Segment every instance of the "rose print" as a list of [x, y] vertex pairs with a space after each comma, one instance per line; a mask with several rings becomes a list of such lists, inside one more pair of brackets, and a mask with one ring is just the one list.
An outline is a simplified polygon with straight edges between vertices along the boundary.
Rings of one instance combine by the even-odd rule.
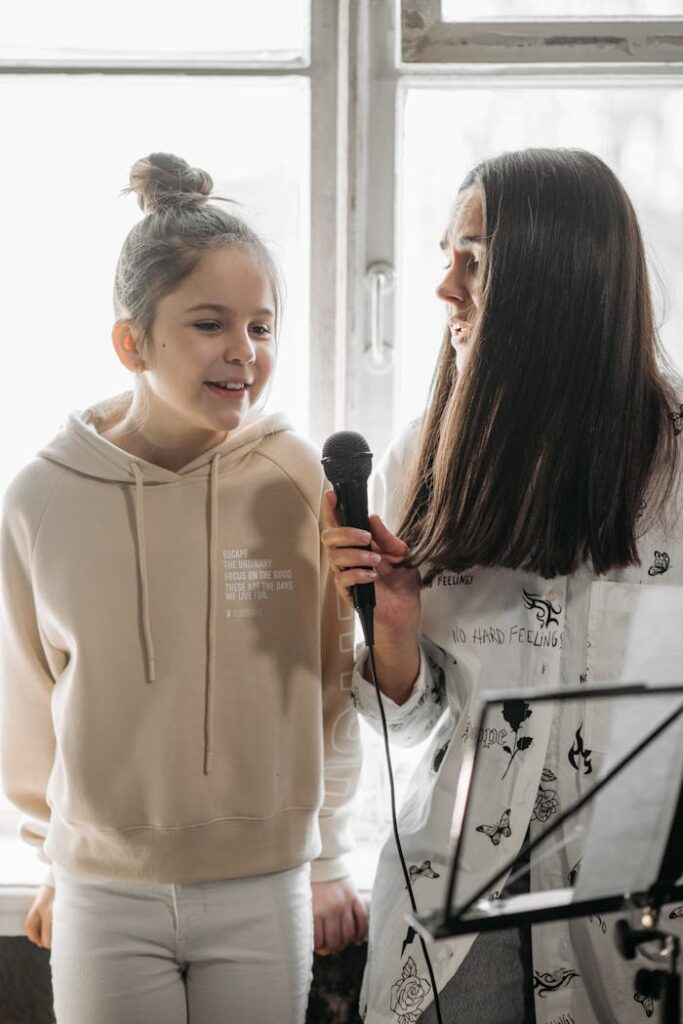
[[532, 819], [542, 822], [546, 822], [552, 815], [558, 812], [559, 808], [559, 804], [557, 799], [556, 790], [547, 789], [540, 786], [536, 798]]
[[410, 956], [403, 967], [402, 976], [392, 987], [391, 991], [390, 1008], [398, 1017], [398, 1024], [417, 1024], [421, 1015], [421, 1005], [432, 987], [427, 980], [418, 977], [416, 963]]

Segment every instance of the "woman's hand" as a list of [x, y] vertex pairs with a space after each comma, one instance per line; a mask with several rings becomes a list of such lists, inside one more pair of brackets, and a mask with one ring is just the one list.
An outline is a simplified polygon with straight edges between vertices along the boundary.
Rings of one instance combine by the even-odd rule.
[[[420, 669], [419, 631], [421, 606], [420, 597], [420, 578], [417, 570], [398, 567], [409, 554], [408, 546], [391, 532], [377, 515], [369, 516], [370, 534], [354, 528], [342, 527], [336, 514], [336, 496], [332, 490], [324, 495], [324, 517], [327, 528], [321, 534], [340, 599], [354, 607], [350, 589], [354, 584], [375, 583], [376, 606], [374, 610], [374, 644], [375, 660], [381, 691], [399, 705], [403, 704], [411, 694]], [[367, 662], [363, 672], [370, 672]], [[364, 548], [370, 542], [370, 550]]]
[[[336, 512], [336, 496], [331, 489], [324, 495], [324, 520], [327, 528], [322, 532], [322, 542], [326, 549], [328, 560], [334, 575], [334, 581], [341, 599], [353, 607], [353, 601], [350, 589], [354, 584], [375, 583], [376, 606], [374, 610], [375, 631], [391, 634], [417, 634], [420, 618], [420, 579], [417, 569], [396, 568], [409, 554], [408, 546], [388, 529], [378, 515], [370, 515], [369, 520], [371, 535], [361, 530], [340, 525]], [[370, 542], [370, 550], [365, 549]]]
[[25, 932], [30, 941], [41, 948], [50, 949], [52, 937], [52, 910], [55, 891], [54, 887], [47, 885], [42, 885], [25, 919]]
[[341, 951], [352, 942], [359, 944], [365, 940], [367, 933], [367, 914], [354, 886], [349, 878], [332, 881], [312, 883], [314, 923], [314, 949], [318, 955], [327, 955]]

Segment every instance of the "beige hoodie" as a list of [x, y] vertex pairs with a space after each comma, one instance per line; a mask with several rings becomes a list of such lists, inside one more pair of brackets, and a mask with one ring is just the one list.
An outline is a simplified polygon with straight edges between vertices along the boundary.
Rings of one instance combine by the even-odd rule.
[[70, 419], [63, 432], [16, 477], [6, 495], [2, 538], [3, 620], [1, 769], [8, 797], [25, 815], [21, 831], [27, 840], [42, 847], [45, 858], [77, 874], [115, 879], [180, 883], [260, 874], [290, 868], [312, 859], [314, 881], [343, 877], [350, 801], [356, 786], [360, 763], [357, 720], [349, 696], [354, 620], [338, 603], [320, 551], [319, 516], [325, 483], [317, 451], [290, 430], [282, 416], [263, 417], [244, 427], [176, 473], [135, 458], [104, 439], [100, 433], [121, 416], [130, 398], [123, 396]]

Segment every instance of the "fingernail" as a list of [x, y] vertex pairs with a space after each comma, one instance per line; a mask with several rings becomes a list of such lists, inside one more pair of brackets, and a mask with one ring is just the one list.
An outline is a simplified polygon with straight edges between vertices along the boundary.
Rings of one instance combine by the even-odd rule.
[[378, 564], [381, 560], [381, 555], [377, 553], [372, 553], [370, 556], [370, 561], [374, 564]]

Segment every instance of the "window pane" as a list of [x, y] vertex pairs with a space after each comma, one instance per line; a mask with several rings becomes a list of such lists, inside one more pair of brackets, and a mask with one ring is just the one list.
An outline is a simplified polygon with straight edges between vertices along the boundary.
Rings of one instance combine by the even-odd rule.
[[498, 19], [515, 21], [530, 18], [537, 20], [560, 20], [577, 17], [598, 20], [609, 18], [682, 16], [681, 0], [477, 0], [476, 5], [460, 0], [442, 0], [442, 19], [447, 22], [470, 22], [489, 19]]
[[678, 284], [683, 274], [683, 255], [680, 244], [683, 209], [683, 122], [679, 114], [683, 90], [676, 86], [649, 86], [642, 81], [616, 86], [565, 85], [554, 88], [505, 84], [482, 88], [408, 87], [405, 92], [399, 225], [398, 372], [398, 421], [407, 421], [422, 412], [445, 323], [444, 311], [433, 291], [443, 275], [443, 255], [438, 244], [448, 219], [450, 205], [465, 174], [480, 160], [504, 151], [534, 146], [562, 146], [588, 149], [603, 158], [618, 175], [634, 203], [649, 251], [658, 320], [663, 321], [661, 336], [671, 358], [683, 371], [683, 295]]
[[270, 245], [287, 281], [287, 297], [278, 368], [269, 407], [286, 409], [299, 430], [307, 430], [308, 384], [309, 150], [309, 82], [299, 78], [273, 79], [107, 76], [5, 76], [0, 78], [0, 111], [6, 152], [14, 154], [0, 166], [1, 223], [0, 278], [4, 291], [0, 487], [55, 433], [69, 411], [131, 387], [131, 376], [119, 366], [109, 340], [113, 318], [111, 296], [115, 264], [126, 232], [142, 216], [133, 196], [120, 197], [133, 161], [155, 150], [174, 152], [213, 175], [216, 194], [239, 200], [238, 212], [248, 218]]
[[76, 59], [165, 56], [207, 57], [259, 60], [285, 60], [305, 56], [308, 50], [310, 0], [197, 0], [190, 6], [176, 2], [161, 6], [153, 0], [117, 0], [117, 4], [98, 4], [88, 0], [25, 0], [8, 7], [4, 13], [0, 56], [18, 59], [59, 57]]

